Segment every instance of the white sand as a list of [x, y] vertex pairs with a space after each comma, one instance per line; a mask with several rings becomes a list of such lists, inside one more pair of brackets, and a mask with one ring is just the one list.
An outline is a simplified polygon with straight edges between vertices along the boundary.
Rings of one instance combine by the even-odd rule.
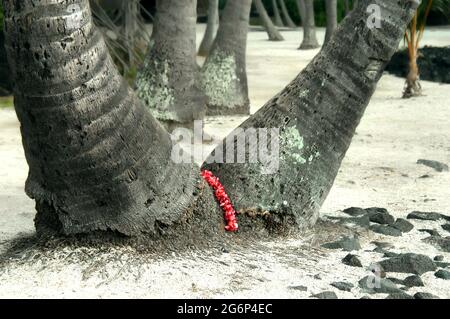
[[[0, 270], [0, 297], [75, 297], [120, 297], [131, 298], [154, 297], [167, 298], [242, 297], [291, 298], [308, 297], [312, 294], [327, 290], [335, 291], [340, 298], [353, 298], [365, 295], [358, 287], [349, 292], [342, 292], [330, 286], [333, 281], [348, 281], [356, 285], [358, 280], [367, 274], [369, 265], [381, 259], [382, 255], [366, 252], [376, 247], [369, 242], [377, 239], [395, 244], [395, 252], [414, 252], [431, 256], [444, 255], [446, 261], [450, 263], [450, 254], [441, 252], [435, 247], [419, 240], [428, 236], [418, 231], [419, 228], [433, 228], [445, 235], [438, 222], [426, 222], [416, 221], [414, 230], [399, 238], [382, 236], [363, 230], [359, 231], [363, 250], [356, 252], [366, 268], [354, 268], [343, 265], [340, 261], [347, 253], [320, 248], [315, 235], [252, 244], [247, 247], [231, 247], [229, 253], [223, 253], [219, 250], [203, 251], [188, 251], [161, 258], [137, 254], [131, 249], [108, 248], [103, 251], [91, 249], [63, 250], [57, 253], [49, 252], [28, 263], [29, 256], [22, 256], [27, 262], [15, 261]], [[437, 211], [450, 215], [450, 173], [438, 173], [429, 168], [416, 164], [417, 159], [423, 158], [441, 161], [450, 165], [450, 86], [427, 82], [422, 83], [426, 96], [409, 100], [400, 99], [404, 80], [386, 74], [382, 79], [361, 123], [332, 190], [322, 210], [324, 215], [340, 215], [339, 210], [352, 206], [368, 207], [373, 206], [386, 207], [395, 217], [404, 217], [412, 210]], [[0, 236], [0, 253], [4, 251], [11, 239], [33, 234], [34, 203], [24, 195], [23, 187], [27, 174], [27, 167], [22, 148], [18, 122], [13, 110], [0, 110]], [[296, 51], [302, 34], [298, 30], [283, 32], [286, 42], [267, 42], [264, 32], [251, 32], [249, 37], [248, 66], [250, 95], [253, 113], [298, 74], [318, 51]], [[434, 278], [433, 272], [422, 275], [426, 287], [410, 289], [409, 294], [419, 291], [430, 292], [443, 298], [450, 298], [450, 284], [446, 281]], [[208, 118], [207, 132], [216, 136], [224, 136], [242, 121], [245, 117]], [[450, 28], [434, 28], [425, 34], [424, 44], [443, 46], [450, 44]], [[329, 240], [338, 238], [341, 232], [330, 227]], [[296, 285], [308, 286], [307, 292], [287, 288]], [[418, 178], [426, 173], [432, 177], [424, 179]], [[320, 29], [319, 36], [323, 40], [324, 31]], [[321, 279], [314, 279], [315, 274], [320, 274]], [[396, 275], [401, 279], [407, 275]], [[375, 295], [381, 299], [386, 295]]]

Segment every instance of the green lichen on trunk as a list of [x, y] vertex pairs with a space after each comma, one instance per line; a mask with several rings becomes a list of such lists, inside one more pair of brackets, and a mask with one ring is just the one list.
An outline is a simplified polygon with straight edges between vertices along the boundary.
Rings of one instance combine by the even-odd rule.
[[294, 127], [286, 127], [283, 132], [280, 139], [282, 148], [282, 152], [281, 156], [282, 160], [287, 160], [292, 161], [298, 164], [304, 164], [308, 162], [304, 157], [303, 151], [305, 146], [303, 137], [300, 134], [298, 130]]
[[[174, 91], [170, 86], [169, 80], [170, 66], [167, 61], [162, 61], [146, 59], [143, 70], [146, 71], [139, 74], [136, 80], [136, 84], [138, 96], [145, 104], [149, 109], [153, 116], [160, 120], [174, 120], [176, 116], [167, 110], [174, 102]], [[157, 70], [157, 72], [148, 72], [151, 71]]]
[[201, 86], [208, 98], [208, 104], [215, 106], [224, 106], [231, 108], [245, 104], [245, 99], [240, 89], [240, 80], [236, 73], [236, 69], [237, 67], [235, 58], [233, 55], [229, 55], [222, 53], [215, 53], [209, 57], [201, 72]]

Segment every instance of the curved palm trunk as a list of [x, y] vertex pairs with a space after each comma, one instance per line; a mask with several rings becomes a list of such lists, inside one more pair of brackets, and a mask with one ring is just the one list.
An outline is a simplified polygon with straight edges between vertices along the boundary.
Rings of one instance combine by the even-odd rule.
[[136, 81], [136, 85], [139, 98], [147, 105], [153, 116], [165, 124], [170, 128], [180, 123], [190, 125], [194, 120], [203, 118], [205, 110], [206, 98], [199, 88], [198, 68], [196, 60], [196, 0], [157, 0], [157, 12], [154, 23], [154, 28], [152, 36], [152, 43], [145, 59], [143, 67], [139, 70]]
[[282, 19], [280, 13], [277, 3], [277, 0], [272, 0], [272, 4], [274, 15], [274, 24], [279, 27], [284, 27], [284, 24]]
[[296, 3], [298, 11], [300, 15], [301, 21], [301, 25], [304, 26], [306, 20], [305, 13], [305, 4], [304, 0], [297, 0]]
[[337, 27], [337, 0], [325, 0], [326, 8], [326, 28], [325, 43], [327, 43], [336, 29]]
[[320, 46], [317, 40], [316, 33], [315, 21], [314, 4], [314, 0], [303, 0], [305, 9], [304, 15], [305, 19], [303, 25], [303, 40], [299, 48], [299, 49], [303, 50], [314, 49]]
[[218, 32], [215, 41], [208, 57], [201, 71], [201, 86], [208, 99], [208, 103], [207, 114], [213, 115], [244, 114], [249, 114], [250, 106], [248, 95], [248, 91], [246, 69], [246, 51], [250, 9], [252, 0], [228, 0], [224, 10]]
[[199, 48], [198, 55], [206, 57], [209, 53], [214, 41], [219, 23], [219, 0], [209, 0], [208, 15], [207, 27], [203, 38]]
[[270, 41], [283, 41], [284, 39], [281, 34], [274, 25], [271, 20], [262, 2], [262, 0], [254, 0], [253, 3], [254, 3], [262, 23], [268, 35]]
[[291, 28], [296, 28], [296, 25], [292, 20], [290, 16], [285, 3], [284, 0], [278, 0], [281, 8], [283, 17], [286, 22], [286, 25]]
[[185, 217], [187, 208], [195, 201], [194, 193], [199, 182], [197, 166], [189, 164], [175, 165], [171, 160], [172, 143], [168, 134], [141, 103], [115, 68], [100, 33], [93, 24], [88, 0], [56, 1], [33, 2], [18, 0], [3, 1], [5, 7], [6, 45], [9, 61], [16, 84], [14, 89], [16, 113], [20, 121], [24, 149], [29, 168], [26, 190], [27, 194], [36, 201], [37, 214], [35, 220], [37, 232], [43, 234], [58, 232], [66, 234], [83, 233], [98, 231], [113, 231], [129, 235], [145, 233], [160, 235], [161, 230]]
[[[239, 139], [231, 139], [231, 144], [223, 148], [219, 146], [214, 152], [224, 151], [225, 164], [215, 163], [203, 165], [218, 176], [235, 206], [242, 214], [249, 213], [253, 216], [259, 216], [270, 228], [279, 230], [292, 225], [303, 228], [314, 224], [318, 217], [320, 207], [328, 194], [360, 120], [386, 65], [397, 49], [406, 27], [414, 13], [417, 3], [406, 0], [397, 1], [385, 0], [376, 0], [376, 4], [382, 8], [381, 29], [370, 29], [366, 24], [369, 15], [366, 11], [367, 6], [375, 0], [363, 0], [360, 4], [338, 28], [334, 36], [334, 41], [330, 41], [304, 70], [283, 90], [254, 115], [239, 127], [243, 129], [258, 128], [279, 128], [279, 132], [273, 131], [268, 142], [261, 133], [252, 135], [259, 140], [246, 148], [244, 158], [248, 159], [259, 151], [258, 163], [231, 163], [227, 156], [236, 158], [241, 147], [237, 144]], [[261, 142], [265, 146], [270, 145], [274, 146], [279, 145], [279, 169], [273, 172], [267, 171], [267, 166], [261, 158]]]

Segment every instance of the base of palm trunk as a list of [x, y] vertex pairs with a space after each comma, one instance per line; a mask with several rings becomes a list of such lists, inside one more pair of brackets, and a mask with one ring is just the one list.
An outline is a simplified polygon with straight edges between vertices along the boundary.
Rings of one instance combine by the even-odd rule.
[[310, 50], [319, 48], [321, 46], [317, 43], [302, 43], [298, 49], [301, 50]]
[[250, 105], [248, 102], [248, 104], [232, 107], [226, 106], [208, 105], [206, 114], [209, 116], [232, 115], [249, 115], [250, 113]]
[[420, 96], [422, 95], [422, 88], [419, 79], [415, 79], [417, 80], [406, 80], [405, 87], [404, 89], [402, 98], [410, 98]]

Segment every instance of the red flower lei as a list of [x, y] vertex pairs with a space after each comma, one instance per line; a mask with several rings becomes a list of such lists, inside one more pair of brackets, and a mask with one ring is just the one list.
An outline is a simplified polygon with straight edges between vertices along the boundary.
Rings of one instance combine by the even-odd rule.
[[238, 226], [236, 218], [236, 212], [228, 196], [225, 191], [223, 186], [220, 182], [218, 177], [214, 176], [212, 172], [207, 170], [202, 170], [201, 174], [205, 181], [213, 188], [215, 196], [221, 208], [224, 212], [224, 216], [226, 223], [225, 230], [230, 232], [234, 232], [238, 230]]

